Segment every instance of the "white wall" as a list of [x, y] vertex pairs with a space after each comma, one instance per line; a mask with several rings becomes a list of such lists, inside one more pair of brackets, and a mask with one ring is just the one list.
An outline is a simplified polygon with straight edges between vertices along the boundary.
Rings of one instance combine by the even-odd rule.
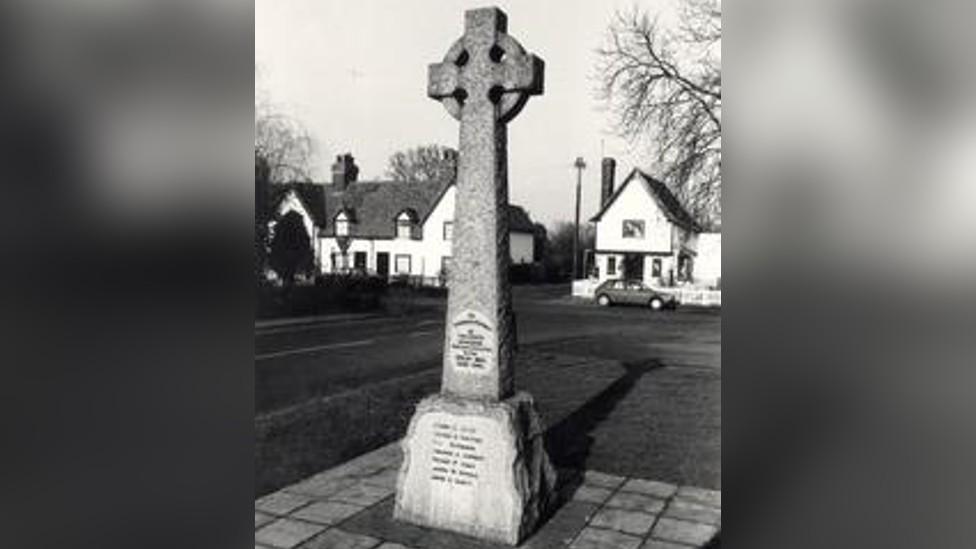
[[699, 235], [698, 244], [698, 254], [695, 265], [694, 274], [696, 280], [708, 283], [713, 285], [721, 276], [721, 233], [704, 233]]
[[[666, 285], [669, 281], [669, 269], [677, 269], [674, 255], [662, 256], [649, 254], [644, 256], [643, 276], [642, 280], [649, 285], [655, 286]], [[597, 252], [596, 258], [599, 274], [599, 279], [601, 282], [608, 279], [618, 279], [622, 278], [624, 255]], [[660, 277], [652, 277], [654, 259], [659, 259], [661, 262], [661, 272]], [[614, 273], [610, 275], [608, 267], [610, 258], [615, 258], [616, 262], [616, 268]]]
[[[440, 276], [443, 257], [452, 257], [452, 240], [444, 240], [444, 221], [453, 221], [456, 192], [452, 185], [444, 194], [424, 223], [420, 240], [394, 238], [390, 239], [360, 239], [352, 238], [348, 250], [349, 266], [354, 267], [354, 252], [367, 252], [367, 271], [376, 272], [376, 254], [386, 252], [390, 255], [390, 275], [396, 275], [396, 255], [407, 254], [411, 256], [410, 275], [434, 279]], [[511, 251], [513, 263], [532, 263], [534, 241], [531, 235], [523, 233], [511, 233]], [[331, 253], [341, 253], [334, 237], [320, 238], [321, 255], [321, 272], [326, 273], [332, 272]]]
[[443, 194], [440, 201], [430, 213], [423, 227], [423, 246], [420, 253], [423, 254], [425, 263], [431, 266], [430, 273], [425, 276], [437, 276], [441, 268], [442, 258], [452, 256], [452, 241], [444, 239], [443, 225], [445, 221], [453, 221], [456, 193], [456, 187], [452, 185]]
[[[634, 180], [630, 181], [597, 224], [596, 250], [646, 252], [671, 252], [673, 243], [672, 224], [665, 216], [637, 176], [634, 176]], [[623, 220], [644, 220], [645, 232], [643, 239], [623, 238], [622, 233]]]

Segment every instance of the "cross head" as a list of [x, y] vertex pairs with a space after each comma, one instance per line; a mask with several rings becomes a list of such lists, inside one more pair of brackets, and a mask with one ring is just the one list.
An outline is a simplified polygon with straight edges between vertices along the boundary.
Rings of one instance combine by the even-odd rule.
[[454, 118], [460, 120], [467, 114], [492, 114], [495, 120], [505, 124], [517, 115], [529, 97], [543, 93], [544, 62], [536, 56], [527, 53], [517, 41], [506, 33], [507, 17], [499, 8], [484, 8], [465, 12], [465, 34], [453, 44], [441, 63], [431, 64], [428, 71], [428, 96], [441, 102]]

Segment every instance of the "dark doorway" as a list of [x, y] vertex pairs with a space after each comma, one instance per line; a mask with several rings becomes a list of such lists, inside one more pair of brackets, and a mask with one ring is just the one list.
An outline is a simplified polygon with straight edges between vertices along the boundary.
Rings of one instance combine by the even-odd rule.
[[376, 259], [376, 268], [378, 276], [387, 277], [389, 274], [389, 254], [386, 252], [378, 252]]
[[365, 272], [367, 267], [367, 252], [354, 252], [354, 269], [358, 271]]
[[628, 253], [624, 255], [623, 265], [623, 278], [630, 280], [643, 280], [644, 276], [644, 258], [643, 254]]

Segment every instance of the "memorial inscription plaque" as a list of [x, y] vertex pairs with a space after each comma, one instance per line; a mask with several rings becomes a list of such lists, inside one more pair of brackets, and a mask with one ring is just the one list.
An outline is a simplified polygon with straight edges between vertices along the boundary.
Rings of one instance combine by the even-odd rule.
[[526, 467], [526, 458], [540, 452], [541, 448], [527, 448], [520, 456], [518, 440], [530, 400], [523, 400], [515, 405], [451, 399], [438, 395], [427, 399], [420, 404], [404, 443], [404, 463], [398, 489], [396, 513], [400, 519], [464, 533], [491, 540], [514, 544], [525, 529], [523, 522], [526, 499], [531, 497], [532, 491], [518, 471]]
[[478, 436], [478, 428], [473, 425], [468, 425], [455, 421], [446, 420], [441, 422], [434, 423], [433, 428], [431, 467], [432, 473], [430, 479], [435, 482], [441, 482], [457, 486], [472, 486], [479, 478], [479, 464], [485, 461], [485, 456], [481, 447], [484, 439]]
[[448, 354], [449, 367], [466, 373], [487, 375], [492, 364], [496, 361], [495, 350], [497, 346], [495, 330], [488, 318], [478, 312], [468, 310], [457, 316], [452, 324], [451, 336]]

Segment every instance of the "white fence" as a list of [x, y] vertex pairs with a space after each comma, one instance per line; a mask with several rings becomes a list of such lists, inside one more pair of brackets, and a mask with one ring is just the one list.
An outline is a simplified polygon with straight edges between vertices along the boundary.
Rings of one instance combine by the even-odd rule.
[[672, 293], [677, 297], [679, 304], [686, 305], [711, 306], [721, 306], [721, 290], [711, 290], [689, 289], [682, 288], [667, 292]]
[[595, 289], [599, 285], [598, 281], [591, 279], [582, 279], [578, 280], [574, 280], [572, 284], [572, 296], [574, 297], [593, 298]]
[[[721, 290], [713, 290], [697, 288], [691, 288], [678, 287], [674, 288], [655, 288], [662, 293], [675, 296], [679, 304], [684, 305], [707, 306], [721, 306]], [[599, 280], [587, 279], [574, 280], [572, 284], [572, 296], [591, 299], [594, 298], [594, 291], [599, 284]]]

